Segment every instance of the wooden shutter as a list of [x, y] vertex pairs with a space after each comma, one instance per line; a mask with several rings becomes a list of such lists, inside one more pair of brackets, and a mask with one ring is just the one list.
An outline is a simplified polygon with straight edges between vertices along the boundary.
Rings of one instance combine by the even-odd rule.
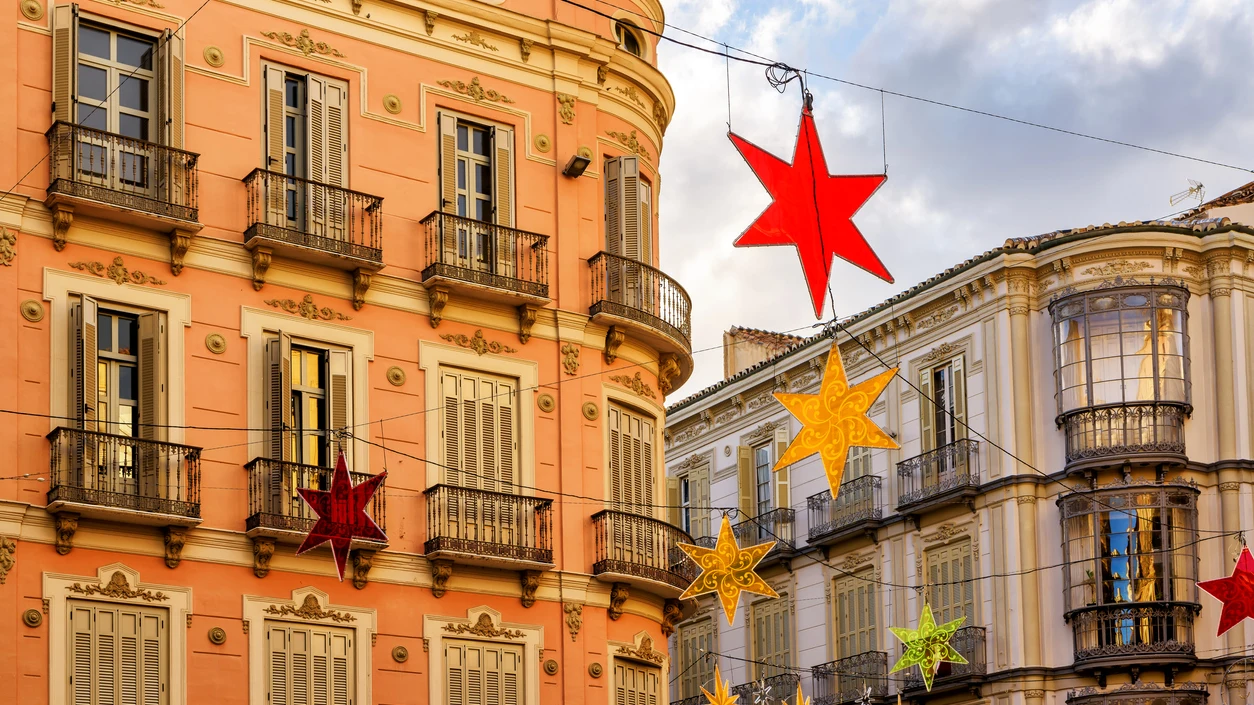
[[[281, 68], [271, 65], [264, 65], [264, 80], [266, 97], [265, 110], [265, 169], [281, 173], [285, 170], [285, 73]], [[267, 200], [267, 223], [274, 225], [283, 225], [287, 223], [287, 212], [286, 207], [287, 191], [283, 178], [266, 177], [268, 195]]]
[[291, 705], [289, 694], [289, 673], [290, 667], [287, 648], [287, 630], [279, 627], [272, 627], [267, 630], [267, 646], [268, 650], [267, 669], [268, 702], [274, 705]]
[[[776, 508], [787, 508], [791, 507], [790, 494], [790, 466], [785, 466], [775, 470], [775, 482]], [[782, 457], [788, 446], [790, 441], [787, 427], [774, 429], [774, 447], [776, 462]]]
[[876, 650], [877, 640], [876, 629], [878, 605], [871, 571], [865, 571], [855, 576], [846, 576], [835, 580], [834, 592], [836, 596], [837, 638], [837, 658], [844, 658]]
[[660, 697], [660, 669], [635, 664], [620, 660], [615, 660], [615, 705], [657, 705]]
[[935, 405], [930, 401], [933, 397], [932, 368], [927, 368], [920, 371], [920, 377], [919, 386], [920, 390], [919, 403], [921, 450], [925, 453], [935, 449], [935, 431], [934, 427], [935, 413]]
[[639, 173], [639, 158], [635, 156], [623, 156], [618, 158], [620, 169], [620, 206], [623, 215], [622, 224], [622, 249], [620, 253], [623, 257], [640, 262], [643, 257]]
[[71, 638], [70, 651], [70, 702], [75, 705], [164, 705], [168, 682], [167, 639], [164, 612], [124, 606], [71, 601], [69, 605]]
[[[138, 358], [139, 386], [139, 437], [148, 440], [165, 440], [166, 435], [164, 410], [165, 364], [163, 337], [164, 332], [160, 314], [154, 312], [141, 314], [139, 318]], [[168, 474], [161, 472], [161, 462], [150, 445], [140, 447], [138, 454], [140, 495], [147, 497], [170, 497], [164, 481], [168, 480]]]
[[330, 438], [332, 463], [339, 452], [344, 452], [348, 469], [352, 469], [351, 449], [350, 441], [345, 433], [352, 433], [351, 395], [352, 387], [350, 383], [351, 371], [351, 352], [344, 350], [330, 350], [328, 354], [329, 358], [329, 370], [328, 405], [330, 412]]
[[611, 404], [607, 414], [610, 436], [611, 497], [614, 502], [621, 503], [620, 510], [643, 516], [654, 516], [653, 460], [654, 450], [654, 430], [652, 421]]
[[[953, 392], [952, 408], [954, 415], [955, 439], [962, 439], [967, 437], [967, 407], [966, 384], [965, 357], [960, 355], [951, 361]], [[962, 463], [965, 456], [957, 462]]]
[[339, 631], [330, 633], [330, 680], [331, 692], [330, 705], [347, 705], [351, 702], [354, 689], [351, 642], [351, 638], [349, 634]]
[[[681, 479], [677, 477], [666, 477], [666, 500], [668, 515], [668, 522], [674, 526], [682, 528], [682, 514], [680, 486]], [[689, 480], [690, 500], [692, 488], [691, 480]]]
[[98, 418], [98, 390], [97, 386], [98, 354], [97, 328], [98, 312], [97, 301], [83, 295], [72, 311], [72, 334], [70, 402], [68, 416], [72, 417], [79, 428], [88, 431], [96, 431]]
[[95, 705], [92, 701], [93, 685], [93, 652], [92, 609], [85, 607], [70, 607], [70, 629], [71, 635], [70, 654], [71, 662], [69, 670], [70, 674], [70, 696], [72, 705]]
[[53, 120], [71, 122], [75, 120], [74, 111], [77, 95], [76, 79], [77, 75], [78, 4], [54, 5], [52, 11], [53, 69], [52, 82]]
[[780, 598], [775, 600], [762, 600], [753, 604], [751, 608], [753, 635], [753, 660], [759, 662], [754, 669], [756, 678], [773, 676], [783, 672], [790, 672], [791, 660], [791, 596], [782, 592]]
[[706, 685], [712, 680], [714, 673], [714, 657], [709, 655], [716, 651], [713, 640], [714, 636], [713, 620], [704, 619], [680, 628], [678, 638], [681, 674], [680, 681], [680, 698], [701, 697], [701, 686]]
[[693, 539], [711, 536], [710, 517], [710, 466], [706, 464], [699, 467], [690, 475], [690, 503], [693, 507], [692, 512], [691, 528]]
[[638, 179], [637, 189], [638, 195], [637, 207], [639, 214], [639, 260], [646, 264], [652, 264], [652, 247], [654, 200], [656, 194], [649, 182]]
[[932, 597], [931, 602], [938, 625], [963, 616], [968, 618], [963, 626], [972, 626], [974, 622], [974, 584], [973, 559], [970, 540], [964, 540], [934, 549], [925, 554]]
[[510, 379], [479, 375], [448, 369], [442, 369], [442, 438], [444, 450], [445, 482], [458, 486], [510, 493], [515, 491], [517, 480], [517, 381]]
[[629, 494], [623, 478], [623, 426], [623, 414], [617, 406], [609, 405], [607, 409], [606, 418], [609, 437], [609, 459], [610, 481], [611, 488], [610, 495], [614, 508], [621, 511], [632, 511], [624, 503], [629, 500]]
[[[492, 130], [493, 146], [494, 216], [496, 224], [510, 228], [514, 227], [515, 212], [514, 203], [514, 174], [513, 143], [514, 133], [511, 129], [497, 127]], [[511, 232], [503, 229], [495, 229], [495, 239], [496, 275], [511, 277], [515, 276], [516, 242]]]
[[337, 240], [345, 238], [347, 206], [346, 194], [319, 185], [324, 184], [335, 187], [347, 187], [347, 86], [341, 82], [310, 74], [307, 78], [307, 102], [306, 111], [308, 143], [308, 178], [314, 183], [309, 186], [309, 203], [313, 232]]
[[292, 415], [290, 362], [291, 344], [290, 336], [280, 332], [276, 337], [267, 341], [266, 392], [267, 396], [265, 404], [267, 412], [268, 436], [268, 445], [267, 454], [272, 460], [285, 461], [291, 458], [291, 435], [287, 430]]
[[462, 451], [461, 394], [461, 375], [450, 371], [441, 370], [441, 393], [442, 397], [441, 416], [441, 435], [443, 454], [442, 470], [445, 483], [456, 486], [462, 486], [461, 468], [464, 461]]
[[328, 217], [328, 189], [319, 186], [327, 183], [329, 149], [327, 139], [327, 80], [311, 73], [306, 79], [306, 133], [308, 141], [306, 146], [307, 168], [307, 177], [312, 183], [308, 184], [306, 200], [309, 209], [310, 231], [319, 235], [330, 237]]
[[522, 647], [518, 645], [500, 645], [488, 643], [448, 640], [445, 644], [446, 705], [521, 705], [523, 697]]
[[739, 500], [738, 504], [742, 519], [756, 516], [756, 478], [754, 469], [753, 448], [745, 444], [737, 447], [737, 461]]
[[[612, 255], [623, 256], [624, 205], [622, 190], [621, 161], [618, 156], [606, 159], [604, 170], [605, 192], [605, 251]], [[622, 270], [618, 261], [612, 258], [605, 258], [606, 294], [610, 301], [623, 302], [622, 283]]]
[[[441, 196], [441, 210], [448, 213], [457, 213], [457, 180], [456, 176], [457, 160], [457, 117], [441, 112], [438, 117], [440, 136], [440, 163], [439, 168]], [[445, 238], [445, 249], [456, 253], [456, 240], [450, 233]]]

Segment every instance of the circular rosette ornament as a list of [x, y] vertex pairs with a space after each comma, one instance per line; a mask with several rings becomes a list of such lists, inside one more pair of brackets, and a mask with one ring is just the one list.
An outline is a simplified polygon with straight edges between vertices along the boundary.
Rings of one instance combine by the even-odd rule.
[[775, 544], [774, 541], [743, 548], [738, 545], [728, 517], [724, 515], [716, 545], [713, 549], [682, 543], [677, 545], [703, 570], [679, 598], [686, 599], [709, 593], [716, 593], [730, 625], [734, 625], [735, 609], [742, 591], [776, 598], [780, 596], [753, 570]]

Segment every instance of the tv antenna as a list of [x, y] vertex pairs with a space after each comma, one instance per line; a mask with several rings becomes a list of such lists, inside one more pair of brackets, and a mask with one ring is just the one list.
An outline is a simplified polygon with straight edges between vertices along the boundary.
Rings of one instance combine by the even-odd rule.
[[1169, 200], [1171, 205], [1175, 206], [1186, 200], [1196, 198], [1200, 205], [1204, 198], [1205, 188], [1202, 183], [1188, 178], [1190, 188], [1172, 195]]

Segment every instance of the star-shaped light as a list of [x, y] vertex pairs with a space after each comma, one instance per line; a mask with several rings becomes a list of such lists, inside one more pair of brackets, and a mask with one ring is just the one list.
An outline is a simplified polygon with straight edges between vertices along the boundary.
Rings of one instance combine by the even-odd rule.
[[299, 488], [298, 492], [319, 518], [296, 552], [298, 555], [330, 541], [339, 577], [342, 582], [351, 542], [355, 538], [386, 542], [387, 536], [364, 510], [387, 475], [385, 471], [353, 486], [347, 470], [344, 455], [340, 452], [329, 491]]
[[730, 694], [730, 683], [722, 680], [718, 665], [716, 664], [714, 679], [714, 693], [712, 694], [701, 687], [701, 691], [708, 701], [709, 705], [736, 705], [739, 696]]
[[843, 366], [838, 344], [834, 343], [831, 348], [819, 392], [814, 394], [775, 393], [774, 395], [786, 409], [802, 423], [803, 427], [774, 465], [775, 471], [816, 453], [820, 454], [833, 498], [837, 497], [843, 477], [847, 455], [851, 447], [896, 449], [900, 446], [865, 414], [899, 369], [894, 368], [850, 388]]
[[811, 112], [804, 108], [791, 165], [731, 132], [728, 136], [774, 199], [772, 203], [733, 244], [737, 247], [791, 245], [797, 248], [817, 318], [821, 318], [825, 291], [828, 285], [833, 255], [837, 256], [890, 283], [894, 280], [852, 221], [852, 217], [886, 179], [886, 175], [830, 175]]
[[753, 571], [756, 566], [777, 542], [772, 541], [741, 549], [737, 543], [728, 517], [724, 515], [717, 544], [713, 549], [682, 543], [677, 544], [703, 571], [681, 595], [681, 600], [712, 592], [717, 594], [730, 624], [734, 624], [734, 614], [741, 592], [748, 592], [775, 598], [780, 596]]
[[969, 662], [948, 643], [967, 618], [964, 616], [939, 626], [935, 624], [930, 605], [925, 602], [919, 621], [918, 629], [889, 627], [890, 632], [906, 645], [906, 651], [890, 671], [891, 674], [912, 666], [919, 666], [927, 691], [931, 689], [934, 677], [942, 662], [965, 664]]
[[1254, 557], [1248, 547], [1243, 547], [1231, 576], [1197, 583], [1198, 587], [1221, 601], [1223, 605], [1218, 628], [1218, 635], [1222, 635], [1247, 617], [1254, 618]]
[[[802, 690], [800, 681], [798, 681], [797, 687], [797, 691], [795, 699], [795, 705], [810, 705], [811, 702], [809, 698], [805, 698]], [[788, 705], [787, 700], [781, 700], [781, 705]]]

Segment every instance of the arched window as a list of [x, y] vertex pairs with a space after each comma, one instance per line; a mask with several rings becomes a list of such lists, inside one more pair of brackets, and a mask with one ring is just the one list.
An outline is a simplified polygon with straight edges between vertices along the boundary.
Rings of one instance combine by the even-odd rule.
[[615, 26], [615, 35], [620, 48], [634, 55], [643, 57], [643, 43], [640, 36], [639, 29], [629, 22], [623, 21], [616, 21]]

